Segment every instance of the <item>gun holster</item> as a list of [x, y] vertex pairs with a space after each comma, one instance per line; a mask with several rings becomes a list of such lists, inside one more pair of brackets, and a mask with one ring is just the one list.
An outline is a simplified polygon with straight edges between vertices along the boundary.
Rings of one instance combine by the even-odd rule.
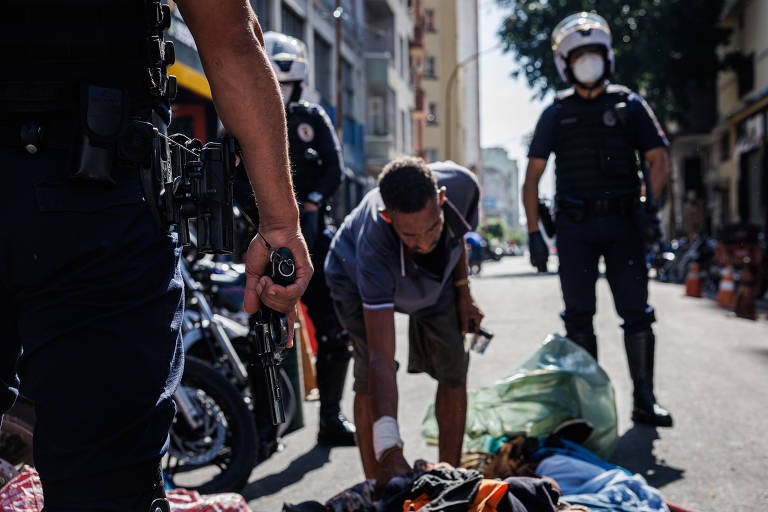
[[556, 228], [554, 220], [552, 213], [547, 205], [542, 201], [538, 201], [538, 208], [539, 216], [542, 222], [543, 227], [545, 232], [550, 239], [554, 237], [556, 233]]
[[652, 244], [661, 239], [662, 235], [660, 218], [656, 209], [649, 206], [646, 202], [638, 201], [634, 213], [634, 220], [635, 224], [639, 230], [643, 239], [646, 244]]

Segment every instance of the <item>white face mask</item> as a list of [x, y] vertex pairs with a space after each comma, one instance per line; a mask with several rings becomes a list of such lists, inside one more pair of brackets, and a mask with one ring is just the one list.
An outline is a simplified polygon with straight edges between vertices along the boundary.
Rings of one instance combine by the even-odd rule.
[[288, 105], [294, 90], [294, 85], [290, 83], [280, 83], [280, 89], [283, 100], [284, 105]]
[[573, 74], [576, 79], [583, 84], [590, 85], [597, 81], [603, 76], [605, 63], [603, 57], [599, 54], [592, 52], [588, 52], [579, 57], [572, 65]]

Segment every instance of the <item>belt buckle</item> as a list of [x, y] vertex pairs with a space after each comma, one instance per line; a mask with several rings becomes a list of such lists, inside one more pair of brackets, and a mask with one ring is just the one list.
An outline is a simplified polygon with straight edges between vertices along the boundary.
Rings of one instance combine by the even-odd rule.
[[23, 148], [31, 155], [37, 154], [39, 152], [43, 138], [43, 129], [39, 122], [35, 121], [31, 122], [26, 122], [21, 125], [20, 130], [20, 138]]

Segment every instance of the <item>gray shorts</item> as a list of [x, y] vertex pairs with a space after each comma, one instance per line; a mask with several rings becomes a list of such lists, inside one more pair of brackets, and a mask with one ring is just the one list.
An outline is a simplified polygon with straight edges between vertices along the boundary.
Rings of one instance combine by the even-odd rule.
[[[426, 373], [442, 384], [452, 387], [465, 387], [469, 359], [460, 330], [459, 321], [455, 305], [452, 304], [444, 310], [424, 316], [411, 315], [409, 319], [409, 352], [408, 373]], [[364, 394], [368, 394], [368, 350], [362, 304], [357, 301], [333, 301], [339, 321], [352, 338], [354, 353], [354, 392]]]

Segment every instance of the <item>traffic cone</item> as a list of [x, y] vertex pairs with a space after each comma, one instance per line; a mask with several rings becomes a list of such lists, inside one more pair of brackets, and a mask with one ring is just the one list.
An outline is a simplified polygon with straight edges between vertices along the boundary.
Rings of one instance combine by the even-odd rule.
[[702, 297], [702, 288], [700, 276], [700, 268], [698, 262], [694, 262], [690, 264], [685, 284], [685, 296], [694, 297]]
[[735, 287], [732, 267], [728, 266], [723, 268], [721, 273], [721, 277], [718, 289], [717, 298], [717, 303], [722, 307], [730, 309], [733, 309], [735, 305]]
[[753, 291], [753, 279], [750, 267], [745, 267], [742, 271], [741, 278], [735, 300], [734, 312], [739, 317], [754, 320], [756, 319], [755, 301]]

